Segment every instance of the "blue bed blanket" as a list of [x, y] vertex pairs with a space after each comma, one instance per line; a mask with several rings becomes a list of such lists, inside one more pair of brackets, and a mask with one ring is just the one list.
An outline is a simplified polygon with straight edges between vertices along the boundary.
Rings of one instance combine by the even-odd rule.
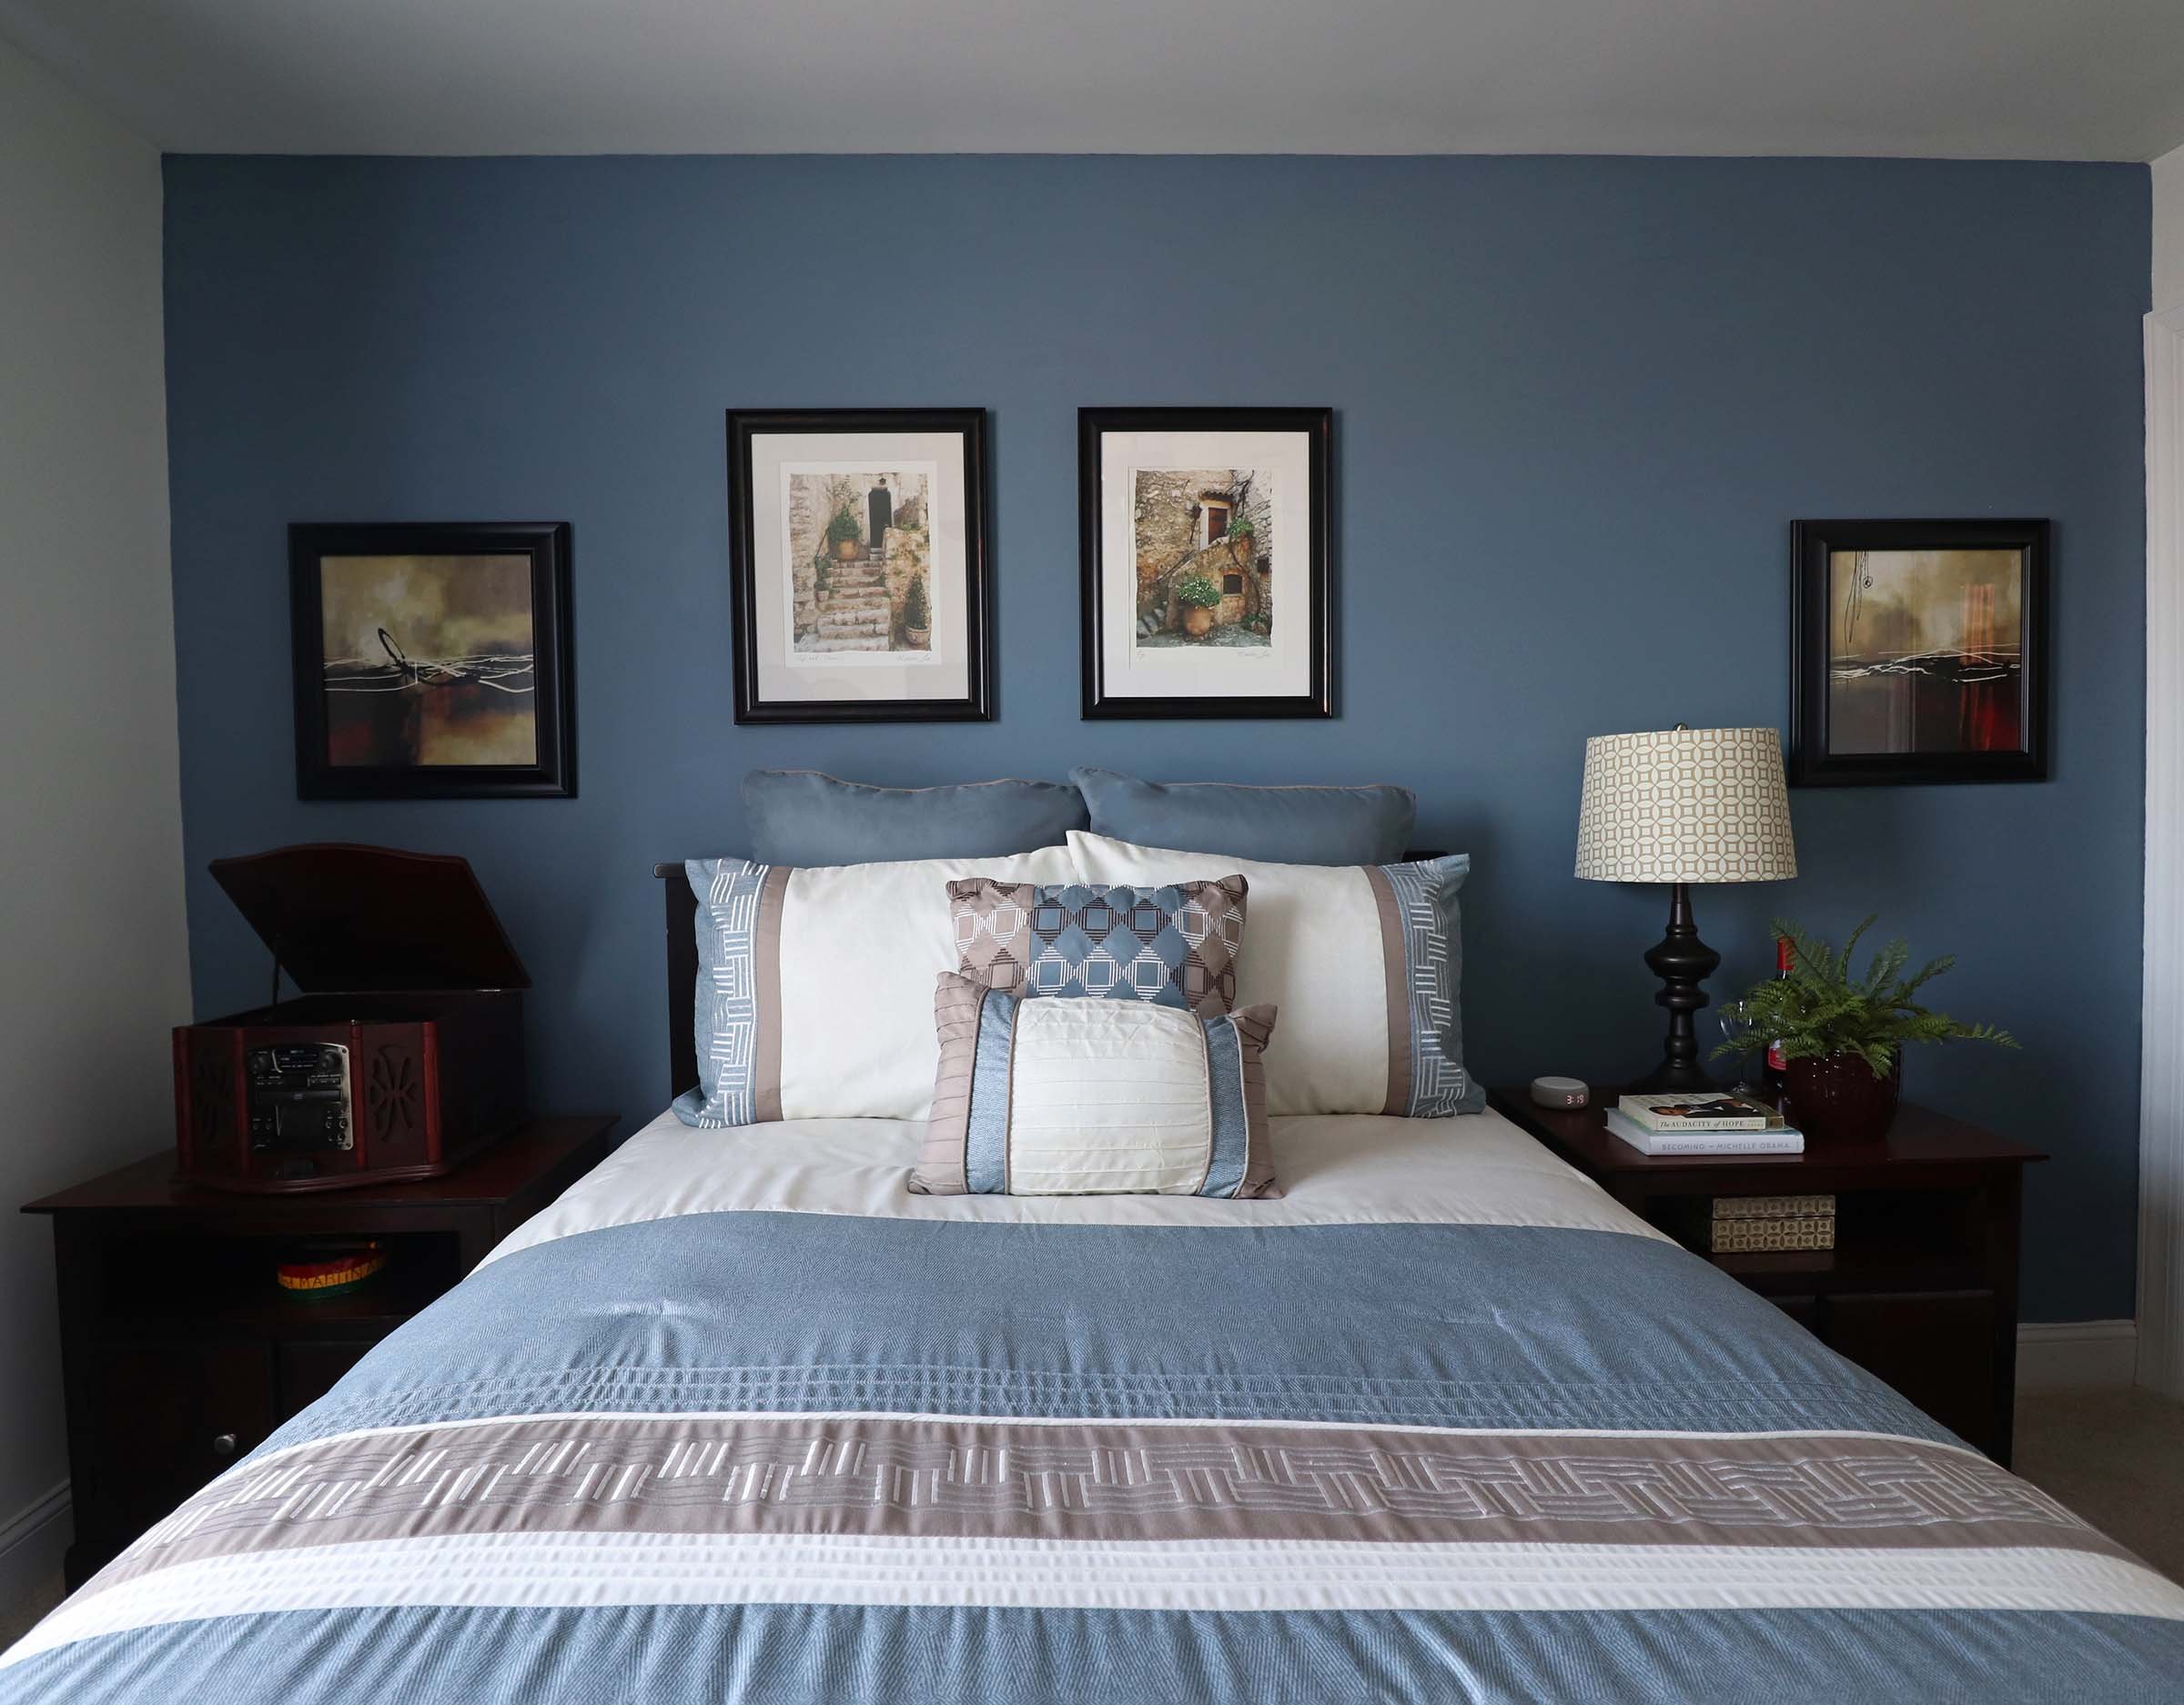
[[1652, 1237], [1541, 1226], [1354, 1224], [1246, 1226], [1007, 1224], [745, 1211], [689, 1213], [556, 1237], [494, 1261], [387, 1340], [328, 1396], [158, 1525], [0, 1660], [0, 1702], [472, 1705], [480, 1701], [2150, 1701], [2184, 1696], [2184, 1594], [2040, 1492], [1982, 1458], [1710, 1266]]

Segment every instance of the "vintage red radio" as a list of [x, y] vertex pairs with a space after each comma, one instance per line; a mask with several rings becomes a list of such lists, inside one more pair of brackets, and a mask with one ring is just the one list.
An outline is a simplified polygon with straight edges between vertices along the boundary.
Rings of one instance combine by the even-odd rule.
[[[530, 978], [465, 859], [359, 845], [316, 843], [214, 862], [209, 871], [274, 955], [272, 1004], [175, 1029], [174, 1051], [180, 1169], [194, 1182], [239, 1192], [286, 1192], [430, 1177], [447, 1172], [521, 1121], [526, 1113], [521, 996]], [[278, 999], [283, 970], [301, 994]]]

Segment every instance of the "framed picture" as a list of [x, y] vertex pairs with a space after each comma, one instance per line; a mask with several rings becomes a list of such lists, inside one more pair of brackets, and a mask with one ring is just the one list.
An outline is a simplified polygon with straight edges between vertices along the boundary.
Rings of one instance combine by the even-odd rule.
[[1794, 524], [1790, 783], [1807, 786], [2040, 780], [2048, 774], [2048, 521], [2021, 520], [1805, 520]]
[[1332, 715], [1330, 532], [1331, 409], [1087, 409], [1079, 412], [1079, 481], [1084, 714], [1087, 719], [1328, 717]]
[[507, 523], [293, 525], [288, 530], [298, 795], [307, 799], [574, 796], [576, 791], [569, 524]]
[[975, 721], [993, 718], [984, 409], [732, 411], [727, 414], [732, 589], [735, 635], [736, 721], [741, 723]]

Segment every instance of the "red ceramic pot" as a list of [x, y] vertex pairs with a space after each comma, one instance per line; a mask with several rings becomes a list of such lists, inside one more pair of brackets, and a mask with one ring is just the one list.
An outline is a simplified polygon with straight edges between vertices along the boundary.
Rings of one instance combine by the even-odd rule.
[[1864, 1059], [1853, 1052], [1785, 1061], [1784, 1071], [1785, 1113], [1791, 1122], [1805, 1133], [1809, 1145], [1875, 1143], [1886, 1137], [1899, 1105], [1903, 1057], [1899, 1047], [1887, 1074], [1877, 1078]]

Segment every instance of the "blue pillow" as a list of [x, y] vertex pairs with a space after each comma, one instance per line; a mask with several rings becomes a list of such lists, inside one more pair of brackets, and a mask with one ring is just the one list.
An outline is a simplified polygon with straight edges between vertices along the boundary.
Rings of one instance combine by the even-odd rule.
[[1415, 822], [1416, 795], [1406, 788], [1385, 784], [1352, 787], [1254, 786], [1217, 783], [1155, 783], [1106, 770], [1080, 767], [1070, 772], [1089, 809], [1092, 832], [1147, 846], [1232, 855], [1271, 863], [1332, 865], [1391, 863], [1402, 859]]
[[1087, 826], [1084, 799], [1074, 787], [1061, 783], [1016, 780], [909, 789], [858, 784], [809, 771], [753, 771], [744, 777], [742, 789], [751, 854], [758, 863], [806, 867], [895, 861], [1005, 856], [1066, 843], [1068, 831]]

